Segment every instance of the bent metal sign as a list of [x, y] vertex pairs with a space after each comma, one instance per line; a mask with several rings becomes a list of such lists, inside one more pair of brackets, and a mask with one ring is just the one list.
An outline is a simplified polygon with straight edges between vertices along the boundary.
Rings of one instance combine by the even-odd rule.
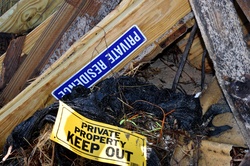
[[102, 78], [128, 57], [143, 44], [146, 40], [146, 38], [138, 27], [138, 26], [134, 25], [115, 41], [96, 57], [92, 60], [76, 73], [62, 84], [53, 91], [52, 94], [55, 98], [59, 100], [65, 95], [71, 93], [73, 87], [78, 85], [82, 85], [89, 88]]
[[146, 137], [125, 129], [110, 125], [91, 120], [84, 117], [65, 104], [60, 100], [60, 104], [58, 113], [52, 133], [50, 138], [54, 141], [58, 143], [77, 154], [81, 156], [89, 159], [112, 164], [123, 165], [146, 166]]

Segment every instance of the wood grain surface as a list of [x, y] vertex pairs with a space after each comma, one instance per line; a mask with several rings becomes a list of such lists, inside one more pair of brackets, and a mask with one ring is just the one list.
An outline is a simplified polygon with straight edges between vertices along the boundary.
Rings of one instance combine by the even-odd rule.
[[63, 0], [31, 0], [33, 1], [27, 0], [21, 0], [16, 4], [0, 17], [0, 32], [16, 33], [20, 34], [35, 27], [45, 20], [48, 17], [54, 12], [58, 9], [58, 7], [62, 4]]
[[90, 7], [91, 1], [86, 1], [81, 0], [77, 1], [71, 1], [63, 3], [58, 12], [54, 16], [51, 21], [42, 33], [40, 37], [32, 48], [29, 54], [21, 65], [12, 77], [8, 85], [4, 89], [0, 95], [0, 105], [4, 105], [15, 97], [18, 93], [22, 91], [28, 79], [29, 79], [33, 72], [43, 60], [46, 60], [49, 55], [53, 52], [61, 38], [64, 33], [68, 28], [74, 20], [82, 8], [86, 8]]

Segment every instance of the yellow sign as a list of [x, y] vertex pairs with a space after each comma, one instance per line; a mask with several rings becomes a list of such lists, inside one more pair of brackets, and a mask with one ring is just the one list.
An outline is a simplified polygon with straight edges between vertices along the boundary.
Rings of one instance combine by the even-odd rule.
[[125, 129], [110, 125], [91, 120], [84, 117], [72, 109], [61, 101], [59, 100], [60, 104], [58, 113], [52, 133], [50, 138], [54, 141], [58, 143], [72, 151], [77, 154], [81, 156], [89, 159], [112, 164], [123, 165], [142, 166], [146, 166], [146, 137]]

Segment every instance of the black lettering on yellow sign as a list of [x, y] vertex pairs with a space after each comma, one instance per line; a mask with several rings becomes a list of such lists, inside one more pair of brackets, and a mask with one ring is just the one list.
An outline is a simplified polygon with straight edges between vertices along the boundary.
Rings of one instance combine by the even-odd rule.
[[73, 133], [72, 133], [69, 131], [68, 130], [67, 141], [69, 142], [73, 145], [80, 149], [81, 149], [87, 152], [93, 153], [95, 149], [96, 150], [99, 150], [100, 148], [100, 146], [98, 144], [89, 142], [77, 136]]
[[[87, 152], [93, 153], [96, 149], [96, 151], [100, 149], [100, 147], [98, 144], [94, 143], [92, 143], [83, 139], [82, 138], [77, 136], [69, 131], [68, 130], [67, 141], [76, 147], [83, 150]], [[130, 161], [131, 156], [134, 153], [126, 150], [122, 150], [119, 148], [115, 148], [110, 146], [108, 147], [107, 147], [105, 152], [108, 157], [115, 157], [119, 159], [122, 159], [126, 157], [126, 161]], [[102, 142], [104, 143], [117, 146], [117, 142], [119, 142], [119, 140], [115, 140], [110, 138], [102, 137], [103, 138], [99, 140], [106, 139], [106, 142]], [[91, 133], [88, 133], [86, 138], [88, 139], [93, 138], [93, 141], [98, 140], [100, 137], [98, 135], [94, 135], [94, 137]], [[126, 142], [124, 142], [120, 141], [123, 149]], [[113, 145], [112, 142], [115, 142]], [[88, 135], [90, 136], [87, 136]]]
[[129, 161], [130, 161], [130, 155], [131, 155], [134, 153], [126, 150], [122, 150], [118, 148], [108, 147], [106, 149], [106, 155], [109, 157], [114, 157], [114, 156], [119, 159], [124, 159], [122, 158], [126, 157], [126, 160]]
[[88, 132], [95, 133], [100, 135], [109, 136], [111, 137], [113, 135], [116, 137], [114, 138], [120, 139], [119, 134], [120, 136], [120, 133], [115, 131], [104, 129], [105, 128], [93, 127], [93, 126], [88, 124], [84, 122], [82, 122], [82, 129], [85, 128], [86, 128]]
[[[77, 127], [75, 127], [75, 131], [74, 131], [75, 133], [80, 135], [83, 138], [85, 138], [89, 140], [93, 140], [95, 142], [99, 141], [98, 142], [111, 145], [118, 146], [118, 143], [120, 143], [121, 147], [124, 148], [124, 147], [126, 143], [127, 142], [124, 142], [120, 140], [110, 138], [109, 137], [111, 135], [107, 134], [109, 135], [104, 134], [105, 136], [109, 136], [108, 137], [108, 138], [103, 136], [95, 135], [92, 134], [94, 133], [89, 133], [88, 131], [88, 133], [85, 131]], [[107, 132], [114, 133], [114, 135], [117, 136], [117, 137], [114, 138], [118, 138], [119, 139], [118, 135], [119, 135], [119, 132], [114, 132], [109, 130], [103, 129], [102, 128], [103, 133], [109, 133]], [[96, 126], [95, 128], [97, 128]], [[98, 134], [100, 134], [99, 132]]]
[[51, 139], [54, 140], [77, 154], [90, 159], [108, 163], [112, 164], [116, 164], [126, 166], [133, 164], [140, 165], [145, 165], [146, 161], [146, 137], [137, 134], [131, 131], [114, 126], [102, 123], [88, 119], [79, 114], [66, 105], [60, 101], [60, 105], [57, 118], [51, 135]]

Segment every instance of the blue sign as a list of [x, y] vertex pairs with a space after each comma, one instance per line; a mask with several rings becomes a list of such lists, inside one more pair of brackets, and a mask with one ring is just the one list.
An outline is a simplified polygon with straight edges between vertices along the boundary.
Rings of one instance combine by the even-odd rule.
[[70, 93], [74, 86], [81, 85], [82, 85], [88, 88], [95, 84], [96, 82], [102, 78], [112, 70], [130, 55], [144, 43], [147, 39], [136, 25], [134, 25], [107, 48], [96, 57], [87, 64], [75, 74], [57, 88], [52, 92], [52, 94], [56, 99], [60, 99], [61, 98], [65, 95]]

